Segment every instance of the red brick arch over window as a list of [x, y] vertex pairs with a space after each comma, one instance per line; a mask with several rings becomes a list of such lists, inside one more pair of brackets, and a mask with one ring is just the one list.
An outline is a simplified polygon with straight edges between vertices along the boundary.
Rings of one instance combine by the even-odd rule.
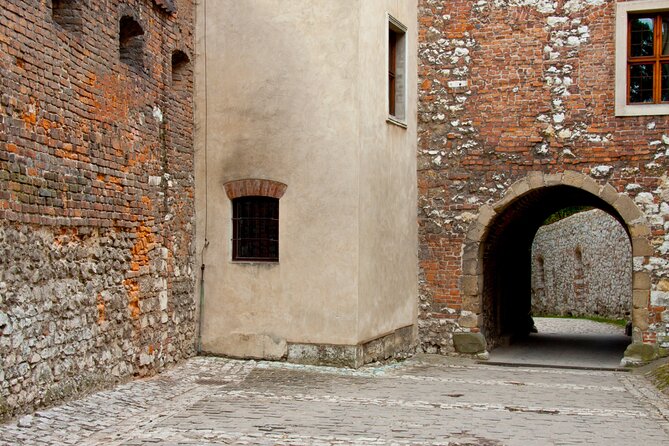
[[271, 180], [261, 179], [242, 179], [228, 182], [224, 184], [225, 191], [229, 199], [232, 200], [236, 198], [247, 196], [259, 196], [270, 197], [280, 199], [285, 193], [287, 186], [286, 184]]

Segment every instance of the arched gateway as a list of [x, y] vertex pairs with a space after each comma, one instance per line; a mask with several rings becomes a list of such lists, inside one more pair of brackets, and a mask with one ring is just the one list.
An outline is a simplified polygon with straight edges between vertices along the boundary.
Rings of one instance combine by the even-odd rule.
[[[494, 347], [510, 336], [527, 333], [531, 298], [530, 274], [531, 270], [531, 245], [537, 230], [548, 216], [561, 209], [571, 206], [591, 206], [607, 212], [620, 222], [630, 237], [634, 266], [643, 265], [652, 253], [648, 238], [651, 232], [644, 215], [629, 196], [617, 192], [615, 188], [608, 184], [601, 186], [590, 177], [574, 171], [566, 171], [558, 174], [544, 174], [540, 172], [533, 172], [510, 187], [502, 200], [480, 208], [478, 218], [469, 229], [463, 248], [462, 259], [463, 275], [461, 285], [463, 304], [462, 310], [477, 314], [478, 325], [473, 331], [479, 330], [485, 337], [488, 347]], [[633, 326], [633, 342], [641, 342], [643, 334], [648, 328], [648, 310], [650, 295], [650, 282], [647, 272], [633, 271], [633, 295], [629, 297]]]

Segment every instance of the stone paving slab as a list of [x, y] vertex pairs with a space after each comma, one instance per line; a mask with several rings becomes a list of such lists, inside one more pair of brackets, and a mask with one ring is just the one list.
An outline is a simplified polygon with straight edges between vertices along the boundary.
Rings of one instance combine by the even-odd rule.
[[510, 368], [478, 364], [466, 360], [420, 355], [403, 363], [367, 367], [356, 370], [213, 358], [195, 358], [154, 378], [135, 381], [72, 403], [39, 412], [15, 422], [0, 426], [0, 445], [239, 445], [248, 444], [287, 445], [545, 445], [598, 444], [610, 446], [620, 444], [669, 445], [669, 403], [643, 377], [629, 373], [522, 367]]

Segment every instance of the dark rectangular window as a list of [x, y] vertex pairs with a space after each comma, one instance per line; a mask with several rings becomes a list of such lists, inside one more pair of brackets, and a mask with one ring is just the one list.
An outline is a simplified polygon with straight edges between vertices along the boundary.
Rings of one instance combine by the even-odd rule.
[[391, 29], [389, 29], [389, 61], [388, 65], [389, 69], [388, 74], [388, 82], [389, 90], [388, 94], [389, 102], [389, 114], [393, 116], [396, 114], [395, 104], [396, 96], [396, 82], [397, 60], [397, 33]]
[[257, 196], [246, 196], [233, 199], [233, 260], [262, 261], [278, 261], [279, 255], [278, 247], [279, 223], [279, 202], [277, 198]]

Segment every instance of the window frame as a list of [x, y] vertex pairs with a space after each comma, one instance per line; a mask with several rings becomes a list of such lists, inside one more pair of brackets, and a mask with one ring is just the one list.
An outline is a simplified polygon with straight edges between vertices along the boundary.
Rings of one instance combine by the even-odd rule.
[[[387, 122], [406, 128], [407, 126], [407, 95], [408, 91], [407, 86], [408, 71], [407, 56], [408, 56], [407, 35], [408, 28], [397, 19], [388, 13], [386, 13], [386, 74], [386, 104]], [[395, 37], [394, 42], [391, 42], [391, 36]], [[390, 66], [394, 61], [394, 67]]]
[[[630, 80], [629, 75], [630, 67], [635, 63], [630, 63], [630, 17], [636, 15], [658, 15], [662, 13], [669, 13], [669, 0], [636, 0], [634, 1], [620, 2], [616, 4], [615, 76], [615, 116], [636, 116], [669, 115], [669, 102], [651, 103], [629, 103], [629, 88]], [[659, 66], [654, 69], [661, 69], [661, 63], [657, 62]], [[641, 61], [643, 58], [638, 58], [634, 61]], [[655, 82], [661, 82], [661, 79], [656, 79]]]
[[[627, 105], [644, 104], [656, 104], [669, 103], [669, 100], [665, 101], [661, 100], [662, 90], [662, 65], [669, 65], [669, 54], [665, 55], [661, 54], [662, 32], [663, 19], [669, 18], [669, 14], [665, 11], [649, 13], [640, 13], [628, 14], [628, 35], [627, 58]], [[632, 67], [638, 65], [653, 65], [653, 71], [652, 102], [638, 102], [634, 103], [630, 102], [631, 82], [632, 77], [631, 74]], [[653, 54], [649, 56], [632, 56], [632, 18], [649, 19], [653, 21]]]
[[[232, 204], [232, 224], [233, 228], [232, 239], [232, 260], [236, 262], [279, 262], [279, 199], [274, 197], [257, 195], [245, 195], [231, 200]], [[269, 233], [267, 237], [245, 237], [241, 234], [242, 230], [242, 225], [246, 222], [251, 222], [252, 226], [258, 228], [258, 220], [270, 220], [274, 223], [273, 228], [262, 230], [263, 235]], [[273, 247], [276, 255], [256, 255], [242, 256], [240, 253], [240, 244], [253, 242], [259, 242], [259, 251], [271, 252]], [[259, 216], [258, 208], [254, 209], [254, 216], [249, 216], [239, 215], [245, 203], [259, 206], [263, 204], [272, 206], [273, 208], [269, 209], [271, 216]], [[261, 213], [267, 212], [268, 208], [264, 208]]]
[[[231, 245], [228, 245], [230, 258], [232, 263], [241, 264], [247, 264], [262, 263], [268, 265], [278, 265], [280, 255], [278, 241], [280, 240], [279, 215], [280, 200], [286, 192], [287, 186], [286, 184], [274, 180], [258, 178], [243, 178], [225, 182], [223, 186], [227, 196], [230, 201], [230, 220], [231, 224], [229, 241]], [[276, 199], [277, 207], [276, 216], [277, 220], [276, 233], [277, 244], [276, 253], [276, 258], [262, 258], [244, 257], [240, 258], [237, 253], [234, 239], [239, 238], [235, 230], [235, 211], [234, 200], [245, 197], [256, 197]]]

